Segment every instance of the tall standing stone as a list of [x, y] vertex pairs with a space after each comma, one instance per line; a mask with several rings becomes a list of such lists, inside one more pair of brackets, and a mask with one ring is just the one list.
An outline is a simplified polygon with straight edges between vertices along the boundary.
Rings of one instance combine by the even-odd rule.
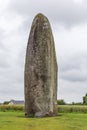
[[57, 65], [55, 52], [54, 41], [50, 24], [47, 18], [42, 14], [38, 14], [34, 19], [32, 25], [28, 42], [26, 55], [25, 72], [25, 115], [28, 116], [42, 117], [45, 116], [56, 116], [57, 114]]

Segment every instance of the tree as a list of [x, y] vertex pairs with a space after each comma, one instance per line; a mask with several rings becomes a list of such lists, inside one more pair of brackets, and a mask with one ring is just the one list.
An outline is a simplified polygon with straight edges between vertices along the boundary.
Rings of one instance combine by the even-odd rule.
[[57, 104], [60, 105], [65, 105], [66, 104], [64, 100], [62, 99], [58, 100], [57, 99]]
[[5, 102], [2, 104], [7, 105], [9, 104], [9, 101], [3, 101]]
[[83, 104], [86, 105], [87, 105], [87, 92], [83, 98]]

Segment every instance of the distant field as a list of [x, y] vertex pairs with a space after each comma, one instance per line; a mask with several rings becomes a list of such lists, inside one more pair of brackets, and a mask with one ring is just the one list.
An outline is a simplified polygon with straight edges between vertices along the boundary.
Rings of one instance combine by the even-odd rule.
[[0, 112], [0, 130], [87, 130], [87, 114], [83, 114], [77, 113], [78, 114], [72, 113], [62, 113], [58, 115], [60, 116], [54, 117], [38, 118], [25, 118], [24, 113], [19, 111], [16, 111], [12, 112], [8, 111], [6, 112]]
[[0, 105], [0, 111], [6, 112], [7, 111], [24, 111], [24, 106], [22, 105]]
[[87, 115], [87, 105], [59, 105], [58, 108], [58, 112], [61, 113], [86, 113]]
[[[87, 105], [58, 105], [58, 112], [61, 113], [86, 113], [87, 115]], [[4, 111], [2, 112], [9, 111], [19, 111], [23, 112], [24, 110], [24, 106], [20, 105], [0, 105], [0, 111]]]

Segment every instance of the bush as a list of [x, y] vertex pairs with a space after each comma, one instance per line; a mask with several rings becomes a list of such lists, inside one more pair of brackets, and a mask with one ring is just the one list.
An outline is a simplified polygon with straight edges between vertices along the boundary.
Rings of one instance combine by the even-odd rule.
[[79, 105], [81, 106], [77, 105], [58, 105], [58, 112], [61, 113], [87, 113], [87, 106]]
[[57, 104], [60, 105], [65, 105], [66, 104], [64, 100], [60, 99], [62, 100], [57, 100]]
[[6, 101], [2, 104], [7, 105], [9, 104], [9, 101]]
[[0, 105], [0, 111], [24, 111], [24, 106], [22, 105]]
[[[82, 105], [58, 105], [58, 113], [87, 113], [87, 106], [85, 105], [86, 106]], [[0, 111], [6, 112], [7, 111], [18, 111], [23, 112], [24, 110], [24, 106], [22, 105], [0, 105]]]
[[83, 98], [83, 104], [86, 105], [87, 105], [87, 93]]

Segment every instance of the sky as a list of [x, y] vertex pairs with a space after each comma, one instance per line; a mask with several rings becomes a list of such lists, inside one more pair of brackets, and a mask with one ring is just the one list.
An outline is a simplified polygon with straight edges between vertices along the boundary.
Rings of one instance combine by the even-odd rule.
[[36, 14], [41, 13], [48, 17], [49, 21], [50, 21], [54, 37], [55, 43], [56, 53], [58, 65], [58, 99], [64, 99], [67, 103], [74, 102], [81, 102], [83, 97], [87, 92], [87, 38], [87, 1], [85, 0], [48, 0], [44, 1], [38, 0], [0, 0], [0, 102], [6, 101], [12, 100], [10, 99], [20, 100], [24, 99], [24, 72], [25, 58], [27, 43], [31, 26], [33, 19], [34, 18]]

